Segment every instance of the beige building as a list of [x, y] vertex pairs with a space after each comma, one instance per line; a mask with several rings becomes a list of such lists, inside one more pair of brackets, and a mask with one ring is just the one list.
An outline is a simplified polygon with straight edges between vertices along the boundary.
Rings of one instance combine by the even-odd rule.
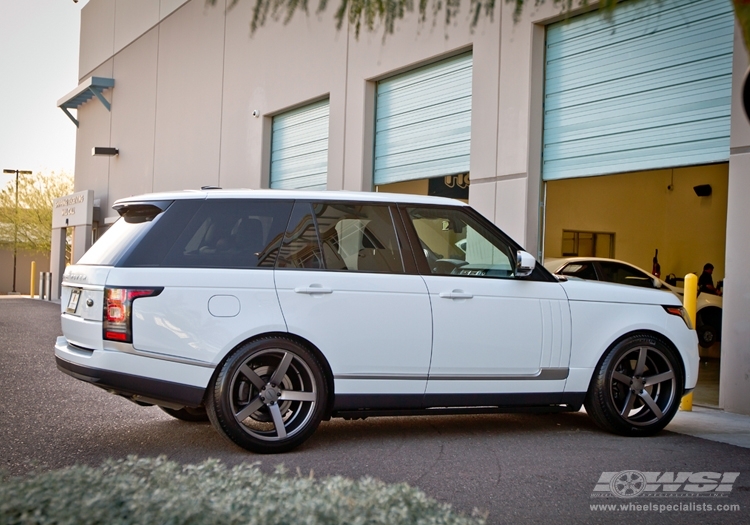
[[[467, 5], [451, 28], [409, 15], [391, 36], [335, 28], [332, 8], [321, 15], [297, 13], [290, 23], [271, 22], [251, 36], [252, 2], [242, 1], [226, 12], [224, 0], [209, 8], [203, 0], [92, 0], [82, 9], [79, 87], [58, 102], [78, 124], [75, 191], [92, 190], [101, 204], [100, 232], [115, 220], [114, 200], [129, 195], [210, 185], [225, 187], [307, 187], [331, 190], [392, 191], [443, 194], [464, 198], [539, 258], [568, 254], [612, 256], [648, 269], [657, 248], [663, 276], [699, 272], [706, 261], [714, 263], [716, 279], [725, 278], [720, 404], [726, 409], [750, 414], [750, 274], [743, 268], [750, 257], [750, 211], [742, 202], [750, 193], [750, 126], [741, 106], [740, 87], [749, 61], [727, 0], [624, 2], [609, 21], [594, 13], [576, 13], [566, 22], [550, 0], [539, 8], [529, 4], [518, 22], [513, 20], [512, 6], [498, 1], [494, 14], [470, 30]], [[695, 187], [710, 185], [710, 195], [700, 196]]]
[[[16, 293], [23, 295], [29, 295], [31, 290], [31, 263], [35, 261], [36, 267], [36, 271], [34, 283], [35, 296], [39, 294], [39, 284], [38, 280], [39, 272], [45, 272], [49, 271], [49, 255], [34, 252], [30, 252], [23, 250], [18, 250], [16, 257]], [[11, 241], [10, 243], [0, 243], [0, 295], [6, 295], [13, 291], [13, 245]]]

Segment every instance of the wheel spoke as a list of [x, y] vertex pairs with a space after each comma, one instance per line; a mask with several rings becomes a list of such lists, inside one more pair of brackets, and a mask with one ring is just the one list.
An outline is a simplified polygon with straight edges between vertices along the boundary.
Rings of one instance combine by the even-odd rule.
[[278, 403], [275, 403], [271, 405], [270, 404], [269, 409], [273, 418], [274, 423], [277, 433], [278, 438], [281, 439], [286, 438], [286, 431]]
[[240, 372], [250, 380], [257, 389], [260, 390], [265, 386], [265, 382], [246, 364], [243, 364], [241, 368], [240, 367]]
[[255, 399], [236, 414], [235, 413], [235, 417], [237, 421], [242, 421], [262, 407], [264, 403], [258, 395]]
[[636, 397], [633, 393], [632, 390], [628, 390], [628, 395], [627, 393], [626, 401], [620, 414], [627, 418], [634, 405]]
[[266, 337], [245, 343], [229, 355], [209, 387], [210, 395], [206, 402], [212, 420], [223, 435], [242, 447], [254, 452], [267, 453], [277, 453], [289, 450], [308, 438], [321, 421], [324, 412], [321, 408], [329, 398], [325, 374], [317, 360], [307, 348], [285, 337]]
[[640, 348], [639, 355], [634, 375], [638, 376], [642, 375], [645, 369], [646, 359], [648, 351], [647, 348]]
[[616, 380], [627, 385], [630, 385], [632, 378], [620, 372], [615, 371], [612, 377]]
[[649, 407], [656, 417], [660, 419], [663, 415], [661, 410], [650, 395], [649, 393], [644, 390], [644, 391], [638, 394], [648, 407]]
[[316, 394], [313, 392], [293, 391], [285, 390], [281, 390], [280, 400], [296, 401], [309, 402], [316, 402]]
[[670, 380], [675, 378], [674, 372], [670, 370], [670, 371], [644, 378], [644, 386], [651, 386], [664, 381]]
[[279, 385], [286, 374], [289, 366], [293, 358], [293, 354], [289, 352], [284, 352], [284, 355], [279, 365], [273, 374], [269, 382], [275, 385]]

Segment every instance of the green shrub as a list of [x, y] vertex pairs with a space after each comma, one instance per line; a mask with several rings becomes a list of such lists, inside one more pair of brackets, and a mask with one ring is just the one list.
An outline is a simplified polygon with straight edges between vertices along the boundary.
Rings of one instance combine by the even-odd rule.
[[333, 524], [413, 524], [458, 525], [484, 523], [481, 517], [466, 517], [451, 510], [450, 505], [439, 503], [405, 483], [389, 484], [370, 478], [354, 481], [338, 476], [317, 480], [312, 477], [288, 476], [283, 466], [277, 467], [274, 474], [263, 474], [256, 464], [238, 466], [228, 470], [219, 460], [209, 460], [197, 465], [182, 465], [162, 457], [152, 459], [132, 457], [122, 460], [109, 460], [99, 467], [76, 466], [20, 478], [1, 477], [0, 482], [0, 524], [98, 524], [115, 525], [136, 524], [183, 525], [215, 524], [302, 525]]

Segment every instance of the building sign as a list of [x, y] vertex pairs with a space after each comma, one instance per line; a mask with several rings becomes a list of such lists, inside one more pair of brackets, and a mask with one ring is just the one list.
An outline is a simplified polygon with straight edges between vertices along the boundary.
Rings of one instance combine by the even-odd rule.
[[89, 225], [93, 223], [93, 190], [85, 190], [53, 200], [53, 211], [52, 228], [62, 228], [74, 226]]
[[462, 173], [464, 174], [452, 175], [429, 179], [428, 188], [428, 195], [433, 196], [446, 197], [450, 198], [467, 200], [469, 197], [470, 173]]

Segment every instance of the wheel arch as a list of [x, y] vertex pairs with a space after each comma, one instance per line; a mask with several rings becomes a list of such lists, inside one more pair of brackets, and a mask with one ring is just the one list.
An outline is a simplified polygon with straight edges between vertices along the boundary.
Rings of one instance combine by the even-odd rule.
[[[306, 348], [314, 355], [323, 368], [323, 372], [325, 376], [329, 394], [323, 416], [323, 420], [330, 420], [333, 409], [335, 397], [335, 384], [332, 369], [328, 361], [325, 356], [318, 347], [308, 340], [296, 334], [278, 331], [273, 331], [256, 334], [239, 342], [226, 354], [216, 366], [212, 374], [209, 386], [213, 383], [225, 362], [242, 346], [246, 344], [257, 340], [274, 337], [289, 339]], [[209, 391], [209, 387], [204, 394], [204, 400]]]
[[[602, 355], [593, 373], [584, 403], [587, 412], [597, 425], [607, 431], [626, 436], [650, 436], [662, 430], [672, 419], [679, 409], [680, 399], [685, 391], [685, 360], [671, 339], [656, 330], [642, 329], [634, 329], [616, 338]], [[662, 362], [666, 361], [666, 369], [656, 364], [656, 375], [662, 374], [667, 369], [675, 371], [670, 377], [665, 377], [648, 386], [640, 375], [646, 370], [638, 366], [622, 373], [617, 378], [615, 368], [626, 355], [634, 351], [638, 352], [638, 362], [641, 367], [645, 365], [648, 349], [643, 347], [652, 346], [651, 340], [656, 344], [654, 349], [662, 355]], [[664, 389], [656, 387], [657, 383], [671, 379], [672, 384]], [[678, 356], [671, 357], [664, 355], [658, 347], [670, 351]], [[678, 372], [683, 374], [682, 381], [677, 381], [675, 377]], [[632, 408], [636, 408], [635, 413], [631, 419]], [[654, 387], [649, 392], [645, 391], [650, 386]], [[641, 398], [640, 406], [634, 405]], [[630, 381], [629, 387], [627, 381], [629, 375]], [[623, 398], [623, 390], [627, 393]]]
[[696, 314], [696, 318], [697, 324], [710, 324], [712, 323], [705, 322], [709, 319], [719, 321], [715, 324], [712, 324], [717, 330], [721, 330], [722, 308], [714, 305], [710, 305], [700, 309]]
[[600, 357], [596, 364], [596, 367], [592, 370], [592, 374], [589, 383], [588, 391], [590, 391], [595, 377], [595, 372], [613, 349], [613, 348], [626, 339], [638, 335], [643, 335], [657, 338], [670, 348], [677, 357], [683, 382], [683, 389], [685, 389], [686, 373], [687, 372], [683, 356], [671, 339], [663, 334], [651, 329], [635, 329], [623, 334], [622, 334], [610, 343]]

